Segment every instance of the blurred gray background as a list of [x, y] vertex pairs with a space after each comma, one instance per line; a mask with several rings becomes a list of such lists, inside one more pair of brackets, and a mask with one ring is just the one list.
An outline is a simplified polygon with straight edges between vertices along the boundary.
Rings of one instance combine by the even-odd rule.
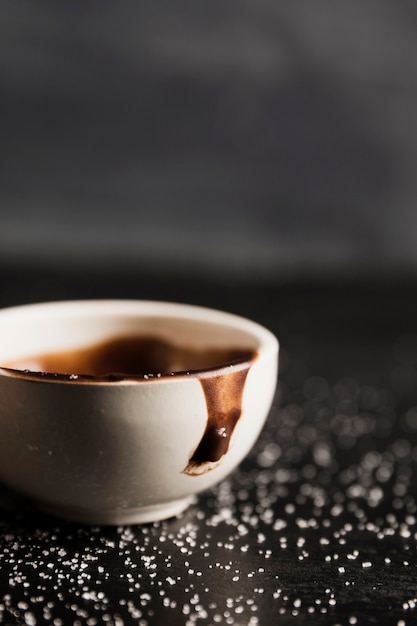
[[346, 2], [318, 0], [148, 1], [81, 0], [65, 3], [38, 0], [0, 0], [0, 14], [0, 258], [16, 262], [106, 266], [111, 263], [121, 266], [247, 276], [417, 273], [417, 5], [415, 1], [353, 0]]

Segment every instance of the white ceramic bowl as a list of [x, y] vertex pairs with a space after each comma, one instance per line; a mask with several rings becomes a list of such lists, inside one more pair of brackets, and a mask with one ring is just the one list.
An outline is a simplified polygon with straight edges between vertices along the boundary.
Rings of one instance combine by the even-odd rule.
[[148, 522], [176, 515], [187, 506], [192, 496], [218, 482], [239, 464], [256, 441], [269, 411], [277, 382], [278, 343], [273, 334], [255, 322], [225, 312], [194, 306], [163, 302], [119, 300], [98, 300], [45, 303], [0, 309], [0, 481], [30, 498], [42, 509], [67, 520], [97, 524], [124, 524]]

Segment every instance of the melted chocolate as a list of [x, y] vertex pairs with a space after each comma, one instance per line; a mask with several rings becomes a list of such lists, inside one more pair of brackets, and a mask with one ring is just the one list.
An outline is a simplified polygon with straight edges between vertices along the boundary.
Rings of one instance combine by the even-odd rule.
[[199, 377], [205, 396], [208, 413], [208, 418], [206, 428], [202, 438], [197, 448], [194, 452], [184, 472], [190, 475], [198, 475], [213, 468], [228, 451], [231, 437], [235, 427], [241, 415], [242, 407], [242, 398], [246, 379], [251, 363], [243, 363], [240, 369], [232, 369], [229, 373], [223, 372], [217, 376], [208, 377], [204, 376]]
[[[121, 380], [149, 379], [175, 375], [192, 375], [198, 378], [204, 393], [208, 414], [206, 429], [184, 472], [190, 475], [198, 475], [210, 470], [217, 465], [228, 450], [232, 434], [241, 414], [243, 392], [247, 375], [251, 365], [256, 356], [253, 350], [234, 347], [214, 349], [201, 349], [179, 346], [161, 338], [153, 336], [122, 336], [90, 347], [69, 351], [41, 354], [5, 364], [4, 368], [17, 375], [46, 379], [83, 382], [109, 382]], [[215, 369], [222, 369], [218, 374], [212, 374]]]
[[129, 379], [144, 379], [176, 374], [190, 373], [217, 368], [231, 363], [250, 359], [254, 355], [252, 350], [232, 347], [199, 349], [186, 346], [179, 346], [159, 337], [134, 335], [117, 337], [89, 347], [66, 351], [40, 354], [4, 364], [4, 368], [15, 370], [28, 376], [65, 380], [92, 381], [102, 382]]

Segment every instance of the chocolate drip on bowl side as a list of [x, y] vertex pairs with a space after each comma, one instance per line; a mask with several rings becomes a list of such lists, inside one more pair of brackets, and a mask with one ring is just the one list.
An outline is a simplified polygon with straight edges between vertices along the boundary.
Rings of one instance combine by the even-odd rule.
[[233, 432], [242, 412], [242, 401], [245, 382], [252, 362], [245, 362], [241, 368], [233, 370], [229, 373], [222, 372], [215, 376], [208, 376], [200, 375], [199, 379], [205, 396], [208, 414], [206, 429], [200, 442], [190, 459], [183, 473], [193, 476], [203, 474], [217, 466], [228, 450]]

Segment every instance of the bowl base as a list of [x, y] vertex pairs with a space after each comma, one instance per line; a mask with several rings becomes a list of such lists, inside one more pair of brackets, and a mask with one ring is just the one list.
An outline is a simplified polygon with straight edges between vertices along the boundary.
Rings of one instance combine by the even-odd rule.
[[69, 508], [42, 502], [34, 502], [34, 505], [41, 511], [45, 513], [69, 522], [92, 525], [110, 525], [114, 526], [140, 524], [149, 523], [166, 519], [177, 516], [189, 506], [194, 499], [191, 497], [186, 497], [181, 499], [158, 504], [134, 508], [124, 508], [104, 510], [94, 510], [78, 508]]

